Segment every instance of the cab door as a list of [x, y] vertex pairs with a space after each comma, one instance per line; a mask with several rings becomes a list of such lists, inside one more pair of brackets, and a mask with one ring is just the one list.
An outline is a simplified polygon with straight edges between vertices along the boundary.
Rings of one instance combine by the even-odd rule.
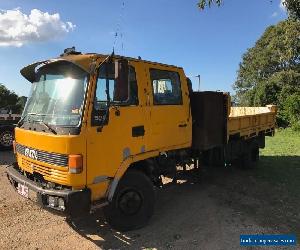
[[151, 148], [154, 149], [166, 150], [190, 146], [191, 144], [191, 128], [190, 109], [188, 92], [186, 84], [186, 80], [183, 73], [177, 69], [175, 69], [158, 65], [152, 66], [150, 65], [148, 69], [148, 75], [150, 83], [151, 92], [152, 94], [150, 99], [151, 105], [150, 117], [151, 123], [151, 136], [150, 140]]
[[145, 150], [145, 117], [143, 107], [143, 98], [140, 98], [143, 90], [138, 85], [138, 80], [136, 72], [140, 69], [133, 64], [122, 60], [115, 63], [108, 63], [99, 69], [95, 91], [93, 106], [91, 114], [91, 125], [88, 129], [87, 142], [87, 184], [92, 190], [92, 200], [98, 199], [104, 196], [108, 182], [107, 179], [114, 176], [120, 165], [129, 156], [138, 154]]

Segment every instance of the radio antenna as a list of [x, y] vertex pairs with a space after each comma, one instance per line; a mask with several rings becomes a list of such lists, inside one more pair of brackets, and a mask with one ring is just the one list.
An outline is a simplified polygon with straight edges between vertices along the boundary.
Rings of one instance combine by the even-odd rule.
[[125, 0], [123, 0], [122, 3], [122, 4], [119, 17], [118, 18], [116, 29], [114, 36], [113, 50], [113, 54], [114, 53], [116, 45], [117, 45], [118, 38], [121, 37], [122, 43], [121, 47], [123, 51], [124, 47], [123, 40], [123, 32], [121, 31], [121, 27], [124, 15], [125, 7]]

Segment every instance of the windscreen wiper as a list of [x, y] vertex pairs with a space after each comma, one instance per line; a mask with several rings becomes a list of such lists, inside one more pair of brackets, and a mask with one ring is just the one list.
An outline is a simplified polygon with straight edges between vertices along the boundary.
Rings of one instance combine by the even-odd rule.
[[51, 127], [48, 123], [46, 123], [42, 120], [41, 120], [38, 122], [44, 125], [44, 126], [48, 128], [48, 130], [52, 132], [52, 133], [56, 135], [57, 134], [56, 130]]

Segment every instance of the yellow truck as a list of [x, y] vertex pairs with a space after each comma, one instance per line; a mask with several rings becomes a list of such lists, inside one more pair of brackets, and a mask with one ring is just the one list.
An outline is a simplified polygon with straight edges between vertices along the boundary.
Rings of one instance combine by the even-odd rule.
[[146, 224], [153, 213], [155, 200], [155, 189], [163, 186], [162, 176], [172, 176], [175, 180], [179, 166], [187, 165], [198, 170], [201, 164], [230, 164], [235, 162], [246, 167], [258, 160], [259, 148], [264, 147], [265, 136], [274, 134], [276, 107], [272, 106], [257, 108], [232, 108], [229, 94], [220, 92], [192, 92], [191, 82], [186, 76], [182, 68], [170, 65], [114, 55], [82, 54], [71, 49], [57, 58], [34, 63], [22, 69], [21, 74], [32, 83], [31, 90], [22, 117], [15, 130], [14, 150], [17, 162], [7, 168], [8, 179], [19, 194], [37, 202], [47, 209], [71, 216], [79, 216], [94, 209], [103, 207], [107, 221], [114, 228], [123, 231], [139, 228]]

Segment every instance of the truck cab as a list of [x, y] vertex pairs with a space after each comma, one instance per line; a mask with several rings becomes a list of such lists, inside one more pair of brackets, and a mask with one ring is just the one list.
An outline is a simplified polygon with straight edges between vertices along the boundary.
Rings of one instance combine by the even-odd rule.
[[[72, 216], [80, 215], [93, 209], [103, 206], [108, 222], [114, 227], [123, 231], [136, 228], [145, 224], [153, 212], [154, 202], [154, 187], [160, 185], [160, 173], [169, 169], [158, 170], [156, 158], [163, 160], [169, 155], [174, 155], [174, 160], [177, 151], [187, 152], [192, 145], [192, 124], [188, 84], [183, 68], [114, 55], [84, 54], [69, 50], [58, 58], [32, 64], [21, 70], [21, 74], [31, 83], [31, 90], [22, 117], [15, 130], [15, 141], [14, 146], [17, 162], [7, 169], [8, 178], [19, 194], [36, 201], [46, 208]], [[172, 168], [176, 166], [175, 159], [172, 163]]]
[[182, 68], [144, 60], [113, 55], [82, 54], [72, 49], [66, 51], [60, 57], [32, 64], [21, 70], [21, 74], [31, 83], [31, 90], [21, 118], [15, 130], [14, 150], [16, 155], [17, 162], [7, 168], [8, 179], [19, 194], [36, 201], [46, 208], [72, 217], [79, 216], [98, 208], [103, 208], [108, 223], [116, 229], [123, 231], [135, 229], [145, 225], [153, 213], [155, 200], [155, 189], [163, 186], [162, 176], [166, 176], [176, 182], [179, 171], [199, 172], [203, 165], [208, 166], [212, 165], [229, 166], [234, 163], [244, 167], [251, 167], [259, 160], [259, 148], [265, 147], [265, 135], [274, 135], [277, 108], [273, 104], [262, 107], [231, 107], [230, 97], [228, 93], [209, 91], [193, 93], [190, 80], [186, 77]]

